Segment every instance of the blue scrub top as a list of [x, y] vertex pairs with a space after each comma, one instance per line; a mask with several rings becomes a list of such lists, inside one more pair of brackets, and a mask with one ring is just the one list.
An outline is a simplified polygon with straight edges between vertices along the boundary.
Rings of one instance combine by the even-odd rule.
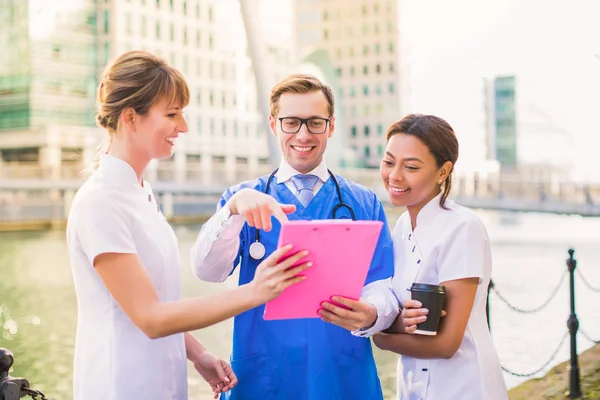
[[[333, 399], [346, 400], [383, 399], [381, 388], [369, 338], [355, 337], [345, 329], [318, 319], [305, 319], [264, 321], [264, 305], [236, 316], [234, 320], [233, 345], [231, 364], [239, 380], [238, 385], [230, 392], [222, 395], [221, 399], [238, 400], [322, 400]], [[365, 284], [378, 280], [390, 278], [393, 274], [393, 250], [390, 232], [382, 205], [373, 192], [362, 186], [336, 175], [345, 202], [352, 207], [357, 220], [381, 220], [384, 224]], [[306, 208], [302, 205], [284, 183], [277, 184], [273, 177], [268, 193], [281, 203], [296, 205], [296, 211], [288, 216], [290, 220], [330, 219], [333, 208], [340, 202], [332, 178], [328, 179]], [[249, 247], [255, 240], [255, 229], [245, 224], [240, 235], [239, 258], [233, 262], [232, 270], [240, 263], [239, 285], [252, 281], [259, 262], [249, 257]], [[221, 199], [221, 207], [239, 190], [249, 187], [264, 192], [268, 175], [227, 189]], [[280, 223], [272, 217], [274, 225], [270, 232], [260, 231], [260, 239], [268, 254], [275, 251], [279, 235]], [[347, 209], [341, 207], [336, 218], [351, 218]]]

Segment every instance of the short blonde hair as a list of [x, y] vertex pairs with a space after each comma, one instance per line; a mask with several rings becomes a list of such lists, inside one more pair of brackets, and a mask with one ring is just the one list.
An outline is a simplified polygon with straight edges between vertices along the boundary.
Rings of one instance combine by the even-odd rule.
[[283, 93], [299, 93], [301, 94], [319, 91], [323, 92], [328, 102], [328, 107], [329, 117], [334, 116], [334, 108], [335, 104], [334, 95], [331, 87], [323, 83], [317, 78], [315, 76], [302, 74], [296, 74], [288, 77], [274, 86], [270, 95], [270, 112], [273, 117], [277, 116], [279, 109], [279, 99]]
[[106, 129], [109, 134], [108, 141], [101, 145], [98, 153], [83, 173], [91, 173], [98, 167], [101, 154], [107, 153], [110, 148], [113, 136], [117, 132], [122, 111], [127, 108], [132, 108], [140, 115], [146, 115], [153, 105], [162, 100], [167, 100], [170, 104], [176, 104], [183, 108], [189, 104], [190, 95], [189, 88], [183, 75], [176, 69], [168, 64], [162, 59], [146, 51], [130, 51], [123, 54], [107, 65], [101, 77], [97, 91], [96, 108], [96, 121], [99, 126]]
[[182, 74], [159, 57], [144, 51], [131, 51], [123, 54], [117, 58], [104, 69], [97, 92], [97, 101], [96, 120], [98, 125], [113, 133], [117, 131], [120, 114], [126, 108], [132, 107], [138, 114], [143, 115], [147, 114], [150, 107], [159, 101], [165, 99], [172, 104], [178, 103], [182, 107], [188, 106], [190, 96], [189, 88]]

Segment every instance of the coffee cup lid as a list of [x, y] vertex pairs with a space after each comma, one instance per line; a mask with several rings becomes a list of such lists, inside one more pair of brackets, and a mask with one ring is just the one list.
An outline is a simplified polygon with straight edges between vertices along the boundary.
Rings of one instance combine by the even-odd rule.
[[411, 287], [411, 291], [416, 291], [433, 292], [443, 294], [445, 294], [445, 287], [440, 285], [436, 285], [421, 283], [413, 283]]

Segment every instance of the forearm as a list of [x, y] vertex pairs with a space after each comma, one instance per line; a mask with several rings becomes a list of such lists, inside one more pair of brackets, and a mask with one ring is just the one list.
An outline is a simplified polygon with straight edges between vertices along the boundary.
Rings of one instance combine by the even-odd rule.
[[239, 236], [245, 222], [243, 218], [237, 215], [231, 215], [227, 204], [225, 204], [202, 228], [195, 243], [192, 248], [190, 254], [190, 259], [194, 274], [199, 278], [206, 281], [215, 282], [220, 282], [225, 280], [231, 272], [235, 261], [238, 256], [240, 243]]
[[394, 334], [380, 333], [373, 337], [374, 342], [378, 348], [415, 358], [422, 359], [449, 358], [453, 356], [456, 351], [448, 340], [441, 335], [429, 336], [410, 334]]
[[375, 322], [370, 326], [364, 327], [357, 331], [352, 331], [353, 335], [358, 336], [368, 337], [389, 327], [396, 318], [398, 314], [399, 304], [392, 291], [390, 279], [385, 279], [372, 282], [364, 287], [361, 296], [361, 300], [365, 301], [373, 305], [377, 310]]
[[189, 332], [184, 332], [184, 336], [186, 351], [186, 355], [187, 359], [193, 363], [197, 361], [202, 353], [206, 352], [206, 348]]
[[253, 289], [250, 284], [246, 284], [229, 291], [218, 293], [210, 296], [165, 303], [158, 302], [148, 309], [144, 332], [151, 338], [158, 338], [181, 332], [186, 332], [207, 327], [232, 317], [262, 304], [253, 293]]

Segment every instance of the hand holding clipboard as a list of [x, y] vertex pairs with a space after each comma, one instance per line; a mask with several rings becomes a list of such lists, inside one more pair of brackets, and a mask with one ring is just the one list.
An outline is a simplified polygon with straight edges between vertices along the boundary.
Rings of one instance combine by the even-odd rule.
[[355, 299], [360, 297], [383, 224], [379, 221], [317, 220], [311, 221], [292, 221], [282, 224], [279, 240], [278, 248], [288, 243], [294, 246], [288, 254], [294, 254], [297, 250], [306, 249], [310, 253], [303, 261], [313, 262], [313, 266], [301, 274], [307, 276], [305, 280], [284, 290], [280, 296], [266, 303], [264, 320], [272, 320], [298, 318], [322, 318], [318, 313], [323, 301], [331, 301], [332, 296], [340, 296]]

